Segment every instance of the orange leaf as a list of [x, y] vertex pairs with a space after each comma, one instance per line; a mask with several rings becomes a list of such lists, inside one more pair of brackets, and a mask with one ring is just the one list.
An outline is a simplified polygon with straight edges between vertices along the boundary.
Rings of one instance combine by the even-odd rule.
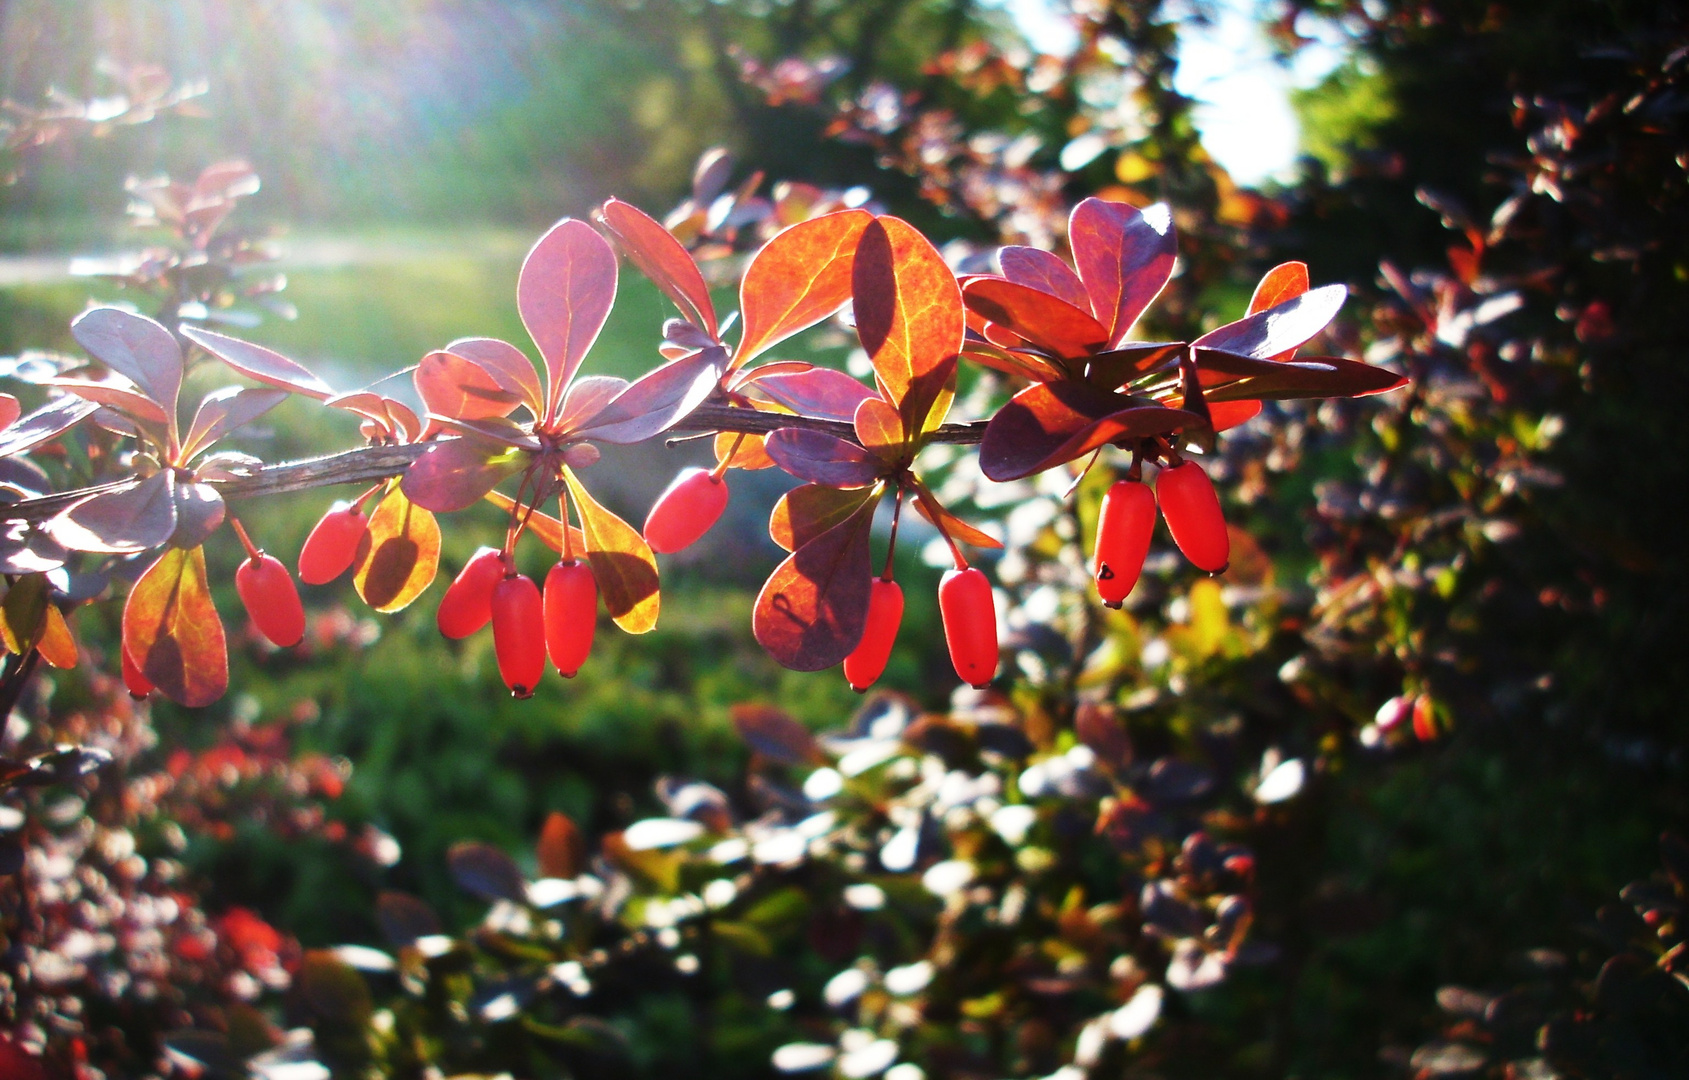
[[896, 408], [882, 398], [872, 397], [859, 402], [854, 417], [854, 427], [857, 438], [864, 448], [889, 463], [894, 462], [902, 451], [906, 438], [904, 426]]
[[569, 816], [554, 810], [545, 821], [536, 845], [536, 864], [541, 876], [552, 878], [573, 878], [582, 871], [584, 862], [584, 846], [578, 829]]
[[770, 519], [770, 535], [773, 540], [788, 552], [795, 550], [857, 512], [871, 497], [877, 504], [879, 488], [840, 489], [816, 484], [803, 484], [785, 493], [777, 502]]
[[[927, 374], [960, 354], [964, 324], [961, 294], [954, 275], [934, 246], [912, 227], [897, 218], [882, 215], [864, 231], [853, 270], [853, 295], [858, 334], [870, 357], [886, 396], [899, 406], [906, 430], [919, 431], [938, 394], [911, 394], [911, 389]], [[922, 415], [911, 415], [917, 404], [904, 398], [924, 397]]]
[[123, 612], [123, 648], [148, 680], [170, 699], [187, 707], [203, 707], [221, 698], [228, 685], [227, 655], [223, 626], [211, 599], [202, 547], [168, 549], [134, 584]]
[[956, 516], [941, 504], [923, 482], [915, 480], [913, 486], [917, 497], [916, 508], [928, 521], [953, 540], [976, 548], [999, 549], [1003, 547], [1002, 542]]
[[74, 668], [78, 661], [78, 647], [65, 617], [56, 605], [48, 604], [46, 611], [45, 624], [37, 648], [44, 660], [51, 666], [62, 670]]
[[[562, 521], [537, 510], [530, 514], [523, 510], [527, 522], [526, 529], [548, 547], [561, 554], [564, 550]], [[516, 504], [513, 499], [495, 490], [487, 493], [483, 498], [508, 513]], [[585, 552], [585, 540], [580, 530], [571, 524], [569, 528], [570, 538], [569, 550], [577, 554]]]
[[778, 342], [828, 317], [852, 295], [852, 265], [861, 235], [874, 219], [866, 210], [844, 210], [800, 223], [775, 236], [753, 259], [741, 283], [741, 310], [746, 324], [732, 365], [736, 368]]
[[1250, 302], [1247, 314], [1254, 315], [1306, 293], [1310, 287], [1310, 279], [1308, 269], [1305, 263], [1293, 261], [1278, 265], [1266, 274], [1256, 288]]
[[432, 582], [437, 573], [441, 536], [437, 521], [431, 512], [411, 502], [397, 484], [392, 484], [370, 520], [366, 537], [360, 544], [355, 565], [354, 585], [360, 597], [376, 611], [389, 613], [401, 610], [415, 600]]
[[767, 454], [763, 436], [756, 434], [744, 434], [741, 441], [741, 433], [718, 432], [714, 439], [714, 453], [718, 463], [732, 455], [727, 467], [752, 471], [773, 467], [775, 463]]
[[564, 478], [581, 520], [586, 552], [607, 610], [620, 628], [628, 633], [643, 634], [656, 625], [660, 606], [659, 578], [654, 556], [642, 536], [619, 517], [595, 502], [570, 469], [564, 468]]

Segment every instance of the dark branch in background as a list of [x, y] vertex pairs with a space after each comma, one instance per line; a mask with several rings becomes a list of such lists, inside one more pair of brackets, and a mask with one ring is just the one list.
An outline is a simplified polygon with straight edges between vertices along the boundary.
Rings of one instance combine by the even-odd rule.
[[[363, 447], [315, 458], [266, 466], [253, 476], [217, 483], [218, 490], [228, 499], [241, 499], [353, 483], [370, 483], [399, 475], [434, 443]], [[673, 432], [707, 432], [722, 431], [764, 434], [786, 426], [822, 431], [859, 445], [851, 424], [814, 417], [708, 404], [699, 407], [669, 430]], [[0, 510], [0, 521], [43, 521], [92, 494], [128, 484], [129, 480], [23, 500]], [[942, 425], [930, 438], [929, 442], [962, 445], [979, 444], [986, 426], [984, 422]]]

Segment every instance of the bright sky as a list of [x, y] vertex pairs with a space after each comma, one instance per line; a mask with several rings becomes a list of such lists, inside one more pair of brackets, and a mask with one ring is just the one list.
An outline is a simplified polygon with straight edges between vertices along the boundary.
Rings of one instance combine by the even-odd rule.
[[[1268, 7], [1270, 0], [1212, 0], [1213, 20], [1206, 26], [1181, 18], [1180, 62], [1174, 88], [1201, 103], [1195, 116], [1206, 149], [1239, 182], [1250, 186], [1272, 178], [1289, 179], [1296, 158], [1299, 132], [1289, 101], [1290, 89], [1314, 85], [1343, 59], [1338, 37], [1315, 26], [1298, 28], [1323, 40], [1303, 50], [1292, 69], [1277, 63], [1257, 22], [1257, 12]], [[1051, 0], [1002, 0], [1003, 6], [1036, 48], [1057, 54], [1072, 49], [1075, 37], [1064, 21], [1053, 17]]]

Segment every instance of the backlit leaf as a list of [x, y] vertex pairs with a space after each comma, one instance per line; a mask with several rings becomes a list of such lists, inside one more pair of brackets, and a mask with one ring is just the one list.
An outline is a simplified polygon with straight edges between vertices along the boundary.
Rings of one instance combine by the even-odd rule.
[[853, 418], [853, 422], [857, 438], [864, 448], [888, 463], [894, 462], [903, 450], [906, 437], [902, 421], [895, 407], [882, 398], [871, 397], [860, 403]]
[[1009, 246], [999, 249], [998, 258], [1003, 278], [1054, 296], [1083, 311], [1090, 311], [1090, 300], [1083, 283], [1077, 273], [1056, 255], [1041, 249], [1022, 246]]
[[1291, 361], [1252, 361], [1231, 354], [1196, 353], [1199, 366], [1204, 370], [1246, 376], [1204, 392], [1210, 404], [1251, 399], [1274, 399], [1367, 396], [1391, 391], [1407, 384], [1408, 379], [1384, 368], [1338, 357], [1305, 357]]
[[1211, 331], [1192, 342], [1192, 348], [1222, 351], [1263, 360], [1297, 348], [1323, 330], [1335, 316], [1348, 294], [1343, 285], [1329, 285], [1303, 293], [1273, 307]]
[[574, 381], [565, 393], [562, 404], [555, 419], [555, 427], [559, 430], [568, 431], [582, 426], [597, 417], [609, 403], [629, 387], [628, 380], [612, 376], [593, 375], [582, 377]]
[[401, 483], [402, 490], [418, 507], [435, 512], [453, 512], [473, 505], [502, 480], [522, 468], [529, 458], [526, 454], [473, 436], [436, 442], [411, 464], [404, 474]]
[[766, 435], [765, 446], [768, 454], [783, 470], [803, 480], [835, 487], [863, 487], [877, 479], [886, 466], [874, 455], [851, 442], [825, 433], [808, 429], [786, 427]]
[[1256, 287], [1247, 310], [1247, 315], [1253, 315], [1279, 305], [1308, 292], [1311, 284], [1308, 269], [1305, 263], [1293, 261], [1278, 265], [1268, 272]]
[[1139, 377], [1175, 361], [1185, 346], [1180, 342], [1163, 342], [1159, 343], [1135, 343], [1088, 358], [1085, 379], [1099, 389], [1112, 391]]
[[268, 348], [200, 328], [185, 325], [180, 328], [183, 335], [238, 372], [264, 384], [323, 401], [335, 393], [323, 380], [300, 364]]
[[962, 354], [967, 359], [1010, 375], [1034, 381], [1056, 381], [1069, 377], [1069, 372], [1046, 358], [1029, 352], [1006, 348], [985, 340], [971, 337], [965, 339]]
[[579, 830], [569, 816], [555, 810], [546, 817], [536, 844], [536, 865], [543, 878], [572, 878], [578, 876], [585, 867], [584, 843]]
[[1002, 542], [959, 518], [942, 505], [924, 483], [916, 479], [913, 486], [916, 497], [916, 508], [926, 519], [951, 539], [972, 547], [995, 550], [1004, 547]]
[[170, 416], [174, 415], [183, 375], [183, 360], [178, 342], [167, 329], [151, 319], [115, 307], [97, 307], [81, 313], [71, 323], [71, 333], [89, 353], [132, 382]]
[[371, 518], [355, 559], [354, 585], [360, 597], [374, 610], [386, 613], [402, 610], [426, 589], [437, 573], [441, 534], [437, 521], [430, 511], [412, 503], [398, 484], [389, 487]]
[[740, 303], [745, 325], [733, 363], [736, 368], [780, 341], [830, 316], [851, 296], [852, 268], [859, 239], [874, 217], [863, 209], [838, 211], [790, 227], [775, 237], [755, 255], [741, 282]]
[[227, 689], [227, 656], [223, 627], [212, 601], [207, 581], [203, 548], [170, 548], [138, 579], [124, 607], [122, 646], [142, 673], [166, 696], [184, 706], [203, 707], [218, 700]]
[[175, 531], [177, 523], [174, 498], [175, 476], [173, 470], [165, 469], [133, 485], [96, 494], [75, 504], [49, 521], [44, 528], [56, 542], [72, 550], [98, 552], [129, 553], [144, 551], [165, 543]]
[[653, 554], [641, 535], [620, 518], [595, 502], [571, 470], [566, 468], [564, 475], [572, 500], [581, 519], [581, 531], [590, 563], [606, 608], [618, 626], [629, 634], [646, 633], [656, 625], [660, 606], [658, 570]]
[[18, 419], [21, 414], [21, 406], [17, 398], [9, 394], [0, 393], [0, 429], [4, 429]]
[[1082, 382], [1036, 383], [1017, 394], [989, 421], [980, 448], [980, 467], [988, 478], [1001, 482], [1052, 468], [1110, 442], [1168, 434], [1201, 421], [1198, 417], [1178, 409], [1143, 404], [1141, 399], [1099, 391]]
[[994, 278], [976, 278], [968, 282], [963, 298], [969, 310], [997, 325], [1008, 329], [1034, 346], [1060, 358], [1081, 358], [1105, 348], [1108, 336], [1106, 328], [1089, 313], [1058, 298], [1012, 281]]
[[632, 205], [613, 198], [603, 204], [601, 217], [623, 251], [635, 265], [675, 303], [687, 320], [714, 336], [718, 331], [716, 317], [707, 286], [693, 258], [668, 229]]
[[767, 374], [754, 373], [744, 383], [755, 386], [776, 402], [800, 414], [847, 422], [853, 421], [856, 409], [862, 401], [874, 396], [873, 389], [842, 371], [820, 367], [812, 367], [800, 372], [780, 371]]
[[213, 485], [204, 482], [176, 481], [173, 497], [176, 510], [176, 527], [169, 540], [173, 546], [185, 548], [199, 546], [222, 524], [226, 515], [226, 506], [221, 495]]
[[20, 655], [35, 647], [41, 641], [46, 625], [51, 589], [45, 574], [31, 574], [19, 578], [8, 587], [0, 607], [0, 638], [9, 652]]
[[919, 378], [960, 353], [964, 324], [961, 294], [953, 273], [930, 242], [909, 225], [896, 217], [879, 216], [863, 231], [853, 270], [853, 297], [857, 331], [886, 396], [899, 406], [907, 429], [918, 429], [920, 419], [903, 409], [904, 401]]
[[[561, 554], [565, 551], [562, 522], [557, 518], [536, 510], [530, 513], [525, 509], [521, 512], [527, 521], [526, 529], [548, 547]], [[572, 525], [568, 529], [570, 538], [567, 550], [574, 555], [580, 555], [586, 551], [585, 539], [579, 528]], [[514, 500], [495, 490], [484, 495], [485, 500], [507, 513], [515, 506]]]
[[865, 624], [871, 587], [870, 544], [873, 504], [869, 502], [842, 522], [802, 546], [779, 565], [760, 591], [752, 620], [756, 640], [783, 666], [800, 671], [822, 670], [842, 661], [860, 641]]
[[1178, 249], [1169, 209], [1160, 203], [1141, 211], [1127, 204], [1087, 198], [1076, 206], [1069, 220], [1069, 240], [1080, 276], [1091, 299], [1091, 311], [1107, 329], [1107, 345], [1112, 348], [1124, 341], [1134, 324], [1171, 278]]
[[46, 609], [44, 627], [37, 648], [42, 658], [52, 667], [62, 670], [72, 669], [76, 666], [79, 656], [77, 645], [66, 618], [56, 605], [49, 604]]
[[657, 367], [633, 382], [584, 427], [574, 433], [578, 437], [616, 444], [640, 442], [668, 429], [695, 409], [714, 391], [726, 365], [726, 349], [712, 347]]
[[94, 403], [70, 395], [52, 401], [31, 413], [17, 420], [0, 432], [0, 457], [7, 457], [23, 453], [55, 438], [83, 419], [93, 414], [100, 407]]
[[583, 359], [597, 337], [613, 305], [617, 286], [617, 257], [607, 241], [586, 222], [564, 218], [539, 239], [525, 258], [518, 280], [518, 309], [524, 324], [542, 354], [548, 374], [547, 412], [554, 410]]
[[1259, 399], [1231, 401], [1208, 402], [1211, 423], [1215, 432], [1225, 431], [1241, 425], [1260, 413], [1264, 407]]
[[784, 764], [799, 765], [815, 761], [819, 756], [815, 737], [807, 728], [782, 710], [771, 706], [752, 703], [730, 705], [730, 714], [740, 736], [753, 751], [767, 758]]
[[[170, 422], [166, 411], [149, 397], [126, 384], [67, 378], [42, 379], [42, 384], [56, 387], [79, 397], [119, 411], [140, 423], [159, 430], [167, 430]], [[162, 443], [166, 440], [155, 437], [155, 441]]]
[[286, 392], [276, 388], [243, 388], [230, 386], [206, 394], [183, 442], [180, 458], [184, 463], [212, 446], [232, 431], [248, 423], [267, 412], [287, 397]]
[[503, 389], [516, 395], [537, 420], [544, 412], [544, 397], [538, 374], [531, 360], [519, 349], [504, 340], [489, 338], [462, 338], [449, 343], [445, 351], [475, 363], [496, 380]]
[[726, 459], [728, 467], [751, 471], [775, 467], [775, 463], [767, 454], [763, 435], [723, 431], [716, 434], [713, 441], [713, 449], [718, 464]]
[[859, 511], [877, 492], [871, 488], [842, 489], [816, 484], [805, 484], [786, 492], [776, 503], [770, 518], [770, 535], [773, 540], [788, 552], [794, 551]]
[[475, 361], [446, 351], [435, 351], [423, 357], [413, 374], [413, 381], [427, 412], [441, 416], [465, 419], [507, 416], [522, 400], [521, 395], [506, 388], [501, 381]]

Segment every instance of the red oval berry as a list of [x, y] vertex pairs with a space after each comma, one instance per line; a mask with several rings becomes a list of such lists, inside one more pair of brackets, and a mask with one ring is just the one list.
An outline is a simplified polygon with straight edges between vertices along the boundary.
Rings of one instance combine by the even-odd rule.
[[1183, 554], [1198, 568], [1213, 573], [1223, 571], [1229, 563], [1229, 540], [1218, 497], [1206, 473], [1195, 462], [1187, 461], [1177, 466], [1162, 469], [1156, 479], [1156, 499], [1175, 542]]
[[904, 609], [904, 599], [900, 586], [893, 581], [876, 578], [872, 583], [866, 624], [862, 638], [856, 647], [843, 662], [844, 673], [850, 687], [859, 693], [863, 692], [879, 678], [887, 663], [897, 635]]
[[565, 677], [572, 678], [589, 655], [595, 633], [598, 594], [595, 578], [589, 565], [578, 560], [567, 560], [556, 563], [548, 573], [544, 586], [543, 605], [546, 650], [552, 662]]
[[544, 670], [546, 656], [542, 597], [537, 586], [526, 575], [514, 574], [500, 579], [493, 588], [490, 604], [496, 654], [501, 676], [515, 697], [522, 699], [531, 697]]
[[154, 685], [145, 675], [131, 657], [127, 649], [120, 648], [120, 664], [122, 680], [131, 696], [138, 700], [146, 698], [155, 689]]
[[360, 544], [368, 530], [368, 520], [361, 512], [344, 503], [336, 503], [319, 521], [307, 538], [299, 554], [298, 569], [300, 580], [311, 585], [326, 584], [345, 572], [352, 564]]
[[437, 626], [443, 635], [452, 639], [460, 639], [475, 633], [488, 623], [492, 617], [490, 602], [494, 588], [505, 574], [507, 568], [501, 549], [483, 547], [478, 549], [444, 593], [437, 614]]
[[645, 524], [643, 536], [654, 552], [667, 554], [680, 551], [694, 543], [716, 523], [727, 505], [729, 492], [724, 479], [712, 476], [708, 470], [696, 467], [683, 470], [652, 506]]
[[1093, 565], [1094, 576], [1099, 595], [1107, 606], [1119, 608], [1137, 583], [1149, 547], [1155, 521], [1156, 507], [1155, 497], [1148, 485], [1132, 480], [1124, 479], [1115, 482], [1104, 496], [1096, 529]]
[[963, 681], [977, 688], [985, 688], [995, 675], [998, 663], [997, 630], [993, 595], [989, 581], [979, 569], [971, 568], [945, 571], [939, 589], [939, 601], [943, 627], [954, 668]]
[[235, 575], [237, 592], [252, 622], [268, 640], [280, 647], [292, 647], [303, 639], [305, 628], [305, 616], [296, 587], [291, 576], [281, 562], [272, 556], [260, 553], [255, 557], [242, 562]]

